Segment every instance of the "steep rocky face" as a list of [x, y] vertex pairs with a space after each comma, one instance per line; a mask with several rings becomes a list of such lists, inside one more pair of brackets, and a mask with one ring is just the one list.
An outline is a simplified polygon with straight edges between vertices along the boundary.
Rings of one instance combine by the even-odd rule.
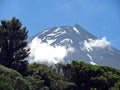
[[[94, 65], [105, 65], [117, 68], [120, 68], [120, 51], [111, 46], [109, 42], [107, 41], [105, 37], [100, 40], [96, 37], [82, 28], [82, 27], [77, 24], [74, 26], [67, 26], [55, 27], [47, 29], [42, 32], [41, 32], [30, 38], [29, 39], [29, 46], [31, 49], [31, 53], [29, 57], [31, 63], [35, 61], [35, 62], [39, 62], [51, 64], [58, 63], [68, 63], [72, 61], [73, 60], [79, 60], [84, 61], [90, 63]], [[39, 52], [39, 56], [38, 54]]]

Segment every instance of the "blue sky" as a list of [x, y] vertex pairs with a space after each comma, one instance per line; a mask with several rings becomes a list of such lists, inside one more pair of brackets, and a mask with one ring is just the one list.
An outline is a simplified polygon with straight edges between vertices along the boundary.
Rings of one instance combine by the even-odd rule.
[[34, 35], [42, 30], [52, 27], [57, 26], [67, 26], [65, 25], [73, 26], [77, 23], [80, 25], [89, 32], [90, 32], [100, 39], [104, 36], [108, 39], [107, 40], [111, 42], [111, 44], [120, 50], [120, 42], [119, 38], [120, 34], [120, 0], [0, 0], [0, 20], [9, 20], [14, 16], [19, 19], [22, 23], [24, 27], [25, 25], [29, 31], [29, 36], [30, 36]]

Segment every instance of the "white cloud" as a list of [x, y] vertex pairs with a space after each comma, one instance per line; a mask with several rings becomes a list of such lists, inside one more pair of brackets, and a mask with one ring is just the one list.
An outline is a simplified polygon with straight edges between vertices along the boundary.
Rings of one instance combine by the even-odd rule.
[[88, 52], [93, 51], [93, 48], [102, 48], [103, 49], [110, 46], [110, 42], [106, 40], [106, 37], [103, 37], [103, 38], [99, 40], [99, 39], [94, 40], [90, 39], [89, 38], [89, 42], [85, 40], [83, 44], [84, 44], [84, 47], [82, 47], [88, 51]]
[[92, 47], [97, 47], [104, 48], [110, 46], [110, 42], [106, 40], [106, 37], [104, 37], [100, 40], [99, 39], [95, 40], [90, 40], [90, 42], [88, 44]]
[[67, 56], [68, 52], [73, 52], [74, 50], [74, 48], [70, 47], [67, 49], [63, 46], [51, 46], [50, 44], [46, 43], [42, 43], [40, 39], [36, 37], [37, 38], [34, 38], [30, 44], [28, 46], [30, 47], [31, 51], [30, 55], [29, 56], [29, 63], [34, 63], [32, 62], [41, 63], [55, 64], [60, 62], [64, 62], [64, 57]]

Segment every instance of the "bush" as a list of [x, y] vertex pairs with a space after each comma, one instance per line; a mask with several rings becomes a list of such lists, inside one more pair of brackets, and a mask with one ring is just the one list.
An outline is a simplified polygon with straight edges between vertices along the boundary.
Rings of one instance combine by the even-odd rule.
[[[0, 90], [4, 90], [4, 89], [7, 90], [31, 90], [30, 86], [28, 81], [24, 79], [22, 75], [16, 71], [12, 69], [10, 69], [1, 65], [0, 66], [0, 81], [1, 85], [0, 83], [1, 88], [5, 88], [3, 89], [0, 89]], [[10, 89], [5, 89], [8, 88]]]
[[28, 74], [27, 80], [29, 80], [31, 84], [32, 87], [33, 85], [33, 90], [40, 90], [36, 88], [43, 88], [41, 89], [45, 88], [51, 90], [73, 90], [73, 89], [75, 86], [75, 84], [71, 82], [66, 81], [63, 76], [57, 73], [56, 72], [56, 71], [52, 69], [52, 68], [42, 64], [33, 64], [29, 66], [27, 74]]
[[71, 64], [63, 65], [61, 66], [65, 77], [69, 79], [67, 80], [74, 82], [76, 85], [76, 89], [74, 90], [82, 90], [80, 89], [85, 90], [95, 89], [98, 90], [107, 90], [111, 88], [115, 88], [120, 87], [119, 80], [120, 82], [120, 70], [115, 69], [110, 67], [102, 66], [96, 66], [94, 65], [93, 67], [93, 65], [82, 62], [77, 61], [73, 61]]

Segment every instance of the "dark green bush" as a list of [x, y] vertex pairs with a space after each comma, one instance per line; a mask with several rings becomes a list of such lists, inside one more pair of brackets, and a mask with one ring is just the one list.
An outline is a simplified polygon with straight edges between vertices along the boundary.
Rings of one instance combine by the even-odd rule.
[[[7, 89], [5, 90], [31, 90], [30, 87], [29, 82], [28, 81], [24, 79], [22, 75], [16, 71], [12, 69], [10, 69], [1, 65], [0, 66], [0, 76], [1, 86], [2, 84], [1, 88], [2, 88], [6, 86], [6, 88], [8, 88], [7, 87], [11, 89]], [[1, 90], [3, 89], [0, 89]]]

